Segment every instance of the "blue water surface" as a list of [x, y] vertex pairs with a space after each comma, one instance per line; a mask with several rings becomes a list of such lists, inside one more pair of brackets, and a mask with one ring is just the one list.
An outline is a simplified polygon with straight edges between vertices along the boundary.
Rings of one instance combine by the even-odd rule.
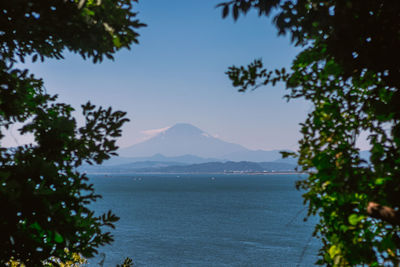
[[[302, 203], [301, 193], [295, 189], [294, 182], [305, 177], [295, 174], [243, 175], [228, 174], [192, 175], [169, 175], [127, 175], [111, 176], [101, 175], [91, 176], [90, 182], [94, 183], [96, 192], [104, 197], [90, 207], [99, 214], [111, 209], [120, 219], [116, 224], [116, 229], [112, 230], [115, 240], [113, 244], [99, 250], [106, 254], [104, 267], [114, 266], [125, 258], [130, 257], [134, 260], [135, 266], [314, 266], [317, 256], [319, 241], [311, 236], [317, 218], [311, 218], [306, 222], [302, 221], [307, 213]], [[90, 261], [90, 266], [97, 266], [101, 259], [98, 257]]]

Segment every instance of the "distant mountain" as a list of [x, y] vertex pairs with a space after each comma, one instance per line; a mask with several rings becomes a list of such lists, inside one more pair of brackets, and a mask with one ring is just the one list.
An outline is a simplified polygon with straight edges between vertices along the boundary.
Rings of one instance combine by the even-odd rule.
[[178, 156], [167, 157], [159, 153], [150, 157], [146, 157], [128, 158], [132, 161], [130, 162], [145, 161], [149, 161], [170, 162], [180, 162], [190, 164], [201, 163], [217, 161], [221, 161], [220, 159], [214, 158], [203, 158], [198, 156], [186, 154], [188, 155], [184, 155]]
[[89, 166], [81, 167], [81, 171], [85, 171], [89, 173], [167, 173], [212, 173], [247, 172], [293, 172], [295, 168], [295, 165], [283, 163], [271, 162], [258, 162], [260, 163], [246, 161], [236, 162], [229, 161], [227, 162], [210, 162], [198, 164], [188, 164], [173, 162], [142, 161], [144, 162], [138, 162], [113, 166]]
[[295, 165], [287, 164], [283, 163], [269, 162], [263, 162], [259, 163], [243, 161], [237, 162], [227, 161], [229, 162], [213, 162], [198, 164], [176, 166], [172, 166], [153, 168], [145, 168], [135, 170], [138, 172], [143, 172], [176, 173], [215, 173], [238, 172], [293, 172], [295, 168]]
[[218, 162], [223, 160], [215, 158], [204, 158], [192, 155], [185, 155], [173, 157], [167, 157], [161, 154], [156, 154], [149, 157], [122, 157], [116, 156], [109, 159], [103, 162], [102, 166], [112, 166], [132, 163], [137, 162], [176, 162], [180, 163], [191, 164], [211, 162]]
[[280, 158], [274, 161], [274, 162], [281, 163], [286, 163], [294, 165], [297, 165], [298, 161], [298, 158], [290, 157], [286, 158]]
[[146, 169], [159, 168], [171, 166], [178, 166], [186, 165], [188, 164], [179, 162], [155, 161], [140, 161], [138, 162], [132, 162], [127, 164], [113, 165], [103, 166], [105, 165], [85, 165], [79, 168], [81, 172], [82, 171], [89, 173], [134, 173], [138, 171], [136, 170], [142, 169]]
[[[188, 158], [189, 156], [198, 158], [213, 159], [208, 161], [252, 161], [256, 162], [269, 161], [274, 161], [282, 158], [278, 150], [267, 151], [261, 150], [250, 150], [240, 145], [223, 141], [190, 124], [185, 123], [181, 123], [173, 126], [160, 133], [154, 137], [148, 140], [130, 147], [118, 150], [121, 157], [138, 158], [149, 160], [150, 156], [154, 160], [158, 161], [160, 160], [152, 157], [160, 156], [167, 157], [170, 161], [189, 162], [178, 159], [170, 159], [173, 158], [184, 157]], [[191, 163], [205, 163], [200, 159], [196, 159], [199, 161]]]
[[215, 158], [221, 158], [225, 155], [236, 152], [244, 152], [248, 150], [240, 145], [226, 142], [214, 137], [194, 126], [190, 124], [180, 123], [160, 133], [151, 139], [124, 149], [119, 149], [119, 154], [124, 157], [148, 157], [159, 153], [168, 157], [173, 157], [190, 154], [193, 155], [206, 158], [210, 157]]
[[278, 152], [281, 150], [273, 150], [269, 151], [259, 150], [247, 150], [245, 151], [239, 151], [227, 154], [223, 156], [224, 159], [232, 161], [253, 161], [257, 162], [266, 161], [273, 161], [281, 158], [281, 154]]

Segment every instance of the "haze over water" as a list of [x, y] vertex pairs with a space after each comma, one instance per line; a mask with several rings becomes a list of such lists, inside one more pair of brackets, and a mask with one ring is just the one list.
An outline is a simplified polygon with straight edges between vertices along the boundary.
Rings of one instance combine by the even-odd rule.
[[[95, 185], [96, 192], [104, 197], [93, 205], [96, 212], [105, 212], [110, 209], [121, 218], [114, 231], [115, 243], [100, 250], [106, 254], [105, 266], [112, 266], [121, 262], [126, 257], [132, 257], [136, 266], [312, 266], [317, 259], [318, 241], [311, 237], [316, 218], [303, 222], [306, 212], [302, 203], [301, 193], [294, 188], [294, 181], [301, 179], [300, 175], [271, 174], [267, 175], [171, 175], [162, 175], [92, 176], [91, 180]], [[95, 266], [100, 259], [91, 260], [91, 265]]]

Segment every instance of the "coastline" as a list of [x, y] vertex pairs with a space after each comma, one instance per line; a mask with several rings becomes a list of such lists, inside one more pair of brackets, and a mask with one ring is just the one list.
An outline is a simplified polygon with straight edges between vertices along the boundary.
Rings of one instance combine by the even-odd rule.
[[289, 172], [89, 172], [85, 174], [88, 175], [105, 175], [109, 176], [112, 175], [201, 175], [199, 174], [208, 175], [219, 175], [223, 174], [228, 175], [302, 175], [302, 174], [306, 175], [308, 173], [302, 172], [291, 172], [287, 171]]

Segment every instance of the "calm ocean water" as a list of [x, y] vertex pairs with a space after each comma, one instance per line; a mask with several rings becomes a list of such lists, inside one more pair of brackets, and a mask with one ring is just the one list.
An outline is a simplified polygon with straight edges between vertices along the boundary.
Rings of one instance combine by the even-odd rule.
[[[150, 175], [92, 176], [91, 181], [95, 186], [96, 192], [104, 197], [92, 206], [96, 212], [105, 212], [110, 209], [121, 218], [113, 232], [115, 240], [113, 244], [100, 250], [106, 254], [104, 267], [114, 266], [126, 257], [132, 257], [136, 266], [314, 266], [319, 243], [311, 236], [316, 219], [311, 217], [307, 222], [302, 221], [307, 212], [302, 204], [301, 193], [294, 188], [294, 181], [301, 179], [300, 175], [220, 175]], [[99, 266], [100, 257], [90, 261], [90, 266]]]

